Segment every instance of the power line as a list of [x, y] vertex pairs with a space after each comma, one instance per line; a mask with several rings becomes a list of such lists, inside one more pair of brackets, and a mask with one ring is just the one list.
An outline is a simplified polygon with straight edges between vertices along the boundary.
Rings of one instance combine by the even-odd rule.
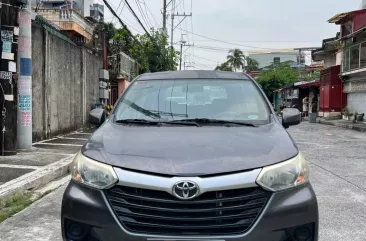
[[[313, 41], [299, 41], [301, 40], [296, 41], [296, 40], [285, 41], [277, 40], [279, 41], [273, 40], [275, 41], [269, 41], [265, 40], [261, 41], [256, 40], [252, 41], [238, 40], [223, 40], [223, 41], [240, 42], [246, 42], [251, 43], [255, 42], [272, 43], [300, 43], [311, 42], [315, 42]], [[217, 40], [195, 40], [198, 42], [214, 42]]]
[[142, 17], [144, 22], [149, 29], [151, 29], [152, 25], [151, 24], [146, 17], [142, 9], [139, 1], [137, 0], [135, 0], [137, 6], [140, 13]]
[[[129, 0], [124, 0], [128, 7], [131, 12], [137, 20], [141, 26], [144, 30], [147, 35], [151, 38], [152, 38], [150, 34], [146, 29], [144, 25], [142, 23], [139, 18], [134, 11], [130, 5], [128, 1]], [[102, 0], [104, 1], [106, 0]]]
[[148, 6], [147, 5], [145, 1], [146, 0], [143, 0], [143, 4], [145, 5], [145, 10], [148, 10], [153, 19], [156, 24], [157, 27], [159, 24], [155, 17]]
[[123, 27], [128, 33], [139, 45], [143, 47], [142, 45], [131, 32], [128, 28], [127, 26], [115, 12], [107, 1], [108, 0], [103, 0], [104, 3], [114, 16], [118, 19], [120, 23]]
[[198, 58], [208, 61], [212, 62], [217, 63], [217, 61], [212, 60], [199, 56], [191, 54], [192, 57], [194, 58]]
[[[122, 3], [122, 2], [121, 0], [116, 10], [117, 13], [119, 9]], [[112, 22], [113, 22], [115, 17], [113, 14], [113, 17], [111, 21]], [[122, 8], [122, 11], [125, 5], [125, 2]], [[119, 16], [121, 14], [120, 12]]]
[[197, 36], [208, 39], [214, 41], [223, 43], [232, 45], [245, 47], [250, 48], [259, 49], [261, 49], [276, 50], [272, 48], [267, 48], [251, 46], [239, 44], [232, 43], [230, 42], [217, 39], [216, 39], [202, 35], [185, 30], [181, 28], [177, 27], [179, 29], [188, 33], [190, 33]]

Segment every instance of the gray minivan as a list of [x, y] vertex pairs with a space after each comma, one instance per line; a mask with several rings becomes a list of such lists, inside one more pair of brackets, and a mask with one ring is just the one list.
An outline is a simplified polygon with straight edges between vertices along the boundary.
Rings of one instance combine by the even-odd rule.
[[104, 241], [117, 240], [122, 241], [199, 241], [318, 241], [318, 207], [316, 197], [309, 181], [309, 168], [307, 162], [285, 129], [302, 121], [298, 109], [285, 108], [281, 121], [277, 118], [270, 104], [258, 85], [250, 76], [242, 73], [207, 71], [180, 71], [143, 74], [135, 79], [119, 99], [110, 115], [104, 122], [105, 114], [101, 108], [91, 112], [90, 123], [100, 125], [75, 158], [70, 168], [72, 179], [64, 194], [61, 219], [63, 239], [69, 241], [79, 241], [83, 240]]

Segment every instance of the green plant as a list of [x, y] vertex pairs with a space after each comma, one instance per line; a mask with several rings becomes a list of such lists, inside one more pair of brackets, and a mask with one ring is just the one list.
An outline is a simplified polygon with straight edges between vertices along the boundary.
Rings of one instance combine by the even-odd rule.
[[344, 111], [342, 111], [344, 116], [350, 116], [350, 113], [348, 107], [347, 106], [342, 110]]
[[335, 45], [336, 49], [341, 50], [344, 48], [344, 44], [338, 40], [336, 44]]

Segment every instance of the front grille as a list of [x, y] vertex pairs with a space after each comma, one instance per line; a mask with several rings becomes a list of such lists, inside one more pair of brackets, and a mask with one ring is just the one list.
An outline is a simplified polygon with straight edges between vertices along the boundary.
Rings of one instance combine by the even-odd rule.
[[210, 192], [205, 193], [192, 200], [181, 200], [166, 192], [121, 186], [116, 186], [106, 191], [106, 196], [109, 201], [112, 208], [123, 226], [128, 230], [135, 233], [155, 234], [164, 235], [223, 235], [238, 234], [246, 232], [254, 223], [265, 206], [271, 194], [260, 188], [250, 188], [220, 191]]

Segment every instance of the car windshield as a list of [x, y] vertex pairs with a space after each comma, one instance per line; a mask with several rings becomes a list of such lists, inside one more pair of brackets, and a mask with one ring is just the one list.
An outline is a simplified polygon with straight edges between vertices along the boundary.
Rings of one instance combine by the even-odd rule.
[[170, 121], [202, 119], [249, 122], [255, 124], [267, 124], [269, 121], [269, 112], [263, 97], [259, 90], [252, 81], [248, 79], [232, 80], [211, 79], [207, 80], [203, 79], [191, 79], [189, 80], [162, 80], [134, 81], [132, 85], [121, 99], [114, 113], [117, 121], [130, 120]]

